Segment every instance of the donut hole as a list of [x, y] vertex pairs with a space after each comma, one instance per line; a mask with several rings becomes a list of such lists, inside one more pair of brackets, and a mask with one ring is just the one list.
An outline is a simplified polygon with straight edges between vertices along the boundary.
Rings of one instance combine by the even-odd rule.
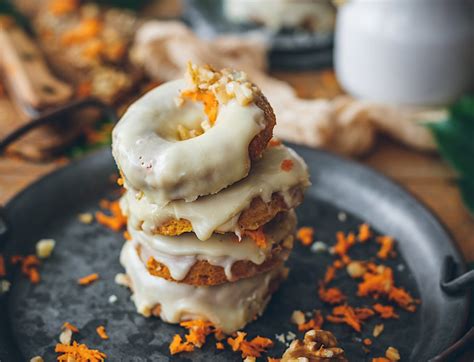
[[203, 134], [208, 129], [211, 127], [207, 116], [204, 111], [203, 105], [198, 102], [187, 101], [179, 108], [165, 114], [161, 114], [159, 115], [167, 121], [161, 123], [159, 128], [155, 129], [155, 133], [160, 137], [165, 139], [170, 142], [178, 142], [197, 137]]

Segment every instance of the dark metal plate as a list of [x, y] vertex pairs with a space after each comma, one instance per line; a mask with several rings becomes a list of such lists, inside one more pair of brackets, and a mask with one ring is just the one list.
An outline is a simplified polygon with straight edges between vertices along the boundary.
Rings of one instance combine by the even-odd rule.
[[[78, 222], [77, 213], [97, 211], [98, 200], [115, 193], [110, 177], [116, 170], [109, 151], [103, 150], [46, 177], [25, 190], [6, 206], [6, 217], [10, 232], [0, 251], [7, 254], [32, 253], [37, 239], [48, 237], [56, 239], [57, 245], [52, 256], [41, 267], [42, 282], [34, 287], [18, 273], [9, 276], [12, 280], [12, 289], [0, 302], [0, 361], [22, 361], [41, 354], [47, 362], [55, 359], [54, 348], [63, 322], [68, 321], [78, 326], [80, 331], [75, 340], [104, 351], [113, 361], [160, 361], [169, 359], [168, 345], [175, 333], [184, 333], [181, 328], [153, 319], [146, 319], [136, 313], [128, 290], [113, 283], [115, 274], [123, 271], [117, 259], [123, 242], [123, 237], [96, 224], [85, 225]], [[464, 272], [464, 264], [451, 239], [436, 219], [418, 202], [399, 187], [373, 171], [325, 152], [295, 147], [309, 165], [313, 184], [307, 193], [305, 202], [298, 210], [300, 225], [314, 225], [317, 239], [333, 245], [336, 231], [355, 230], [362, 220], [369, 222], [377, 231], [395, 236], [400, 257], [387, 263], [394, 269], [397, 282], [423, 301], [416, 314], [400, 311], [400, 319], [385, 321], [385, 331], [374, 343], [368, 356], [363, 351], [360, 339], [371, 335], [375, 320], [365, 323], [362, 334], [353, 334], [347, 326], [328, 324], [324, 327], [334, 332], [352, 361], [363, 361], [375, 356], [382, 356], [387, 346], [394, 345], [400, 350], [403, 360], [425, 361], [451, 345], [463, 330], [469, 305], [468, 296], [447, 296], [440, 290], [441, 266], [445, 256], [452, 256]], [[330, 311], [316, 297], [316, 283], [332, 259], [328, 254], [314, 254], [298, 244], [289, 261], [291, 271], [289, 279], [274, 296], [263, 317], [245, 328], [251, 337], [258, 334], [274, 339], [275, 335], [296, 330], [289, 320], [294, 309]], [[175, 360], [217, 361], [242, 360], [238, 354], [214, 349], [213, 337], [201, 351], [178, 355]], [[86, 288], [76, 285], [77, 278], [96, 271], [102, 278]], [[354, 258], [365, 258], [374, 254], [377, 246], [368, 244], [354, 251]], [[340, 275], [335, 282], [345, 290], [355, 291], [355, 283]], [[106, 326], [111, 340], [101, 341], [94, 330], [100, 324]], [[269, 356], [280, 356], [286, 346], [277, 341]], [[350, 305], [370, 305], [374, 301], [350, 297]], [[342, 209], [348, 214], [347, 220], [340, 222], [337, 216]], [[113, 293], [119, 300], [111, 305], [108, 299]]]

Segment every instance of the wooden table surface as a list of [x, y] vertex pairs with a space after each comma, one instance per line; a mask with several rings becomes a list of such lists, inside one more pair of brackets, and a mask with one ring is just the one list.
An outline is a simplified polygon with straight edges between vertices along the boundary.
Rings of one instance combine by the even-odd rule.
[[[367, 155], [357, 160], [383, 173], [401, 184], [405, 187], [430, 208], [444, 223], [453, 236], [464, 255], [467, 261], [474, 261], [474, 218], [469, 215], [462, 203], [455, 181], [455, 175], [449, 167], [435, 154], [425, 154], [414, 151], [383, 137], [378, 140], [377, 146]], [[53, 162], [40, 164], [27, 162], [19, 159], [0, 157], [0, 204], [4, 204], [18, 192], [43, 175], [60, 166], [60, 163]], [[280, 73], [275, 74], [280, 78], [287, 80], [294, 85], [300, 95], [308, 98], [322, 96], [333, 96], [341, 91], [335, 84], [333, 74], [329, 72]]]

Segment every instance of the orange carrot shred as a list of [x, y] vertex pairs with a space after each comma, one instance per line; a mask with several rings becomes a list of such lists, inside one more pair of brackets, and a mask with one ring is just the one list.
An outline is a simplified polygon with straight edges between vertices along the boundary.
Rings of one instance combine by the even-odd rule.
[[108, 333], [107, 335], [106, 330], [104, 326], [101, 325], [96, 328], [96, 331], [100, 338], [104, 340], [108, 340], [109, 338]]
[[392, 237], [388, 236], [382, 236], [377, 238], [377, 242], [381, 244], [380, 250], [378, 251], [377, 255], [379, 258], [384, 260], [388, 258], [389, 255], [393, 252], [393, 248], [394, 242]]
[[347, 298], [344, 294], [340, 289], [336, 287], [326, 288], [322, 282], [319, 287], [318, 292], [319, 298], [324, 302], [330, 304], [337, 304], [341, 303], [347, 299]]
[[224, 350], [224, 344], [221, 342], [216, 342], [216, 349], [220, 350]]
[[394, 311], [394, 307], [392, 306], [385, 306], [381, 304], [378, 303], [373, 305], [373, 309], [379, 314], [381, 318], [385, 319], [394, 318], [399, 318], [399, 317]]
[[58, 355], [57, 360], [66, 362], [69, 361], [76, 361], [99, 362], [103, 362], [107, 356], [106, 354], [98, 350], [94, 350], [90, 349], [84, 344], [78, 344], [75, 340], [72, 345], [67, 345], [58, 343], [55, 348], [55, 352], [63, 354], [59, 356]]
[[308, 321], [309, 322], [299, 324], [297, 329], [301, 332], [304, 332], [313, 329], [321, 329], [324, 323], [324, 318], [319, 310], [316, 310], [314, 314], [313, 318]]
[[254, 240], [257, 246], [261, 248], [265, 248], [267, 245], [267, 240], [263, 230], [263, 225], [256, 230], [246, 230], [244, 231], [244, 235], [248, 236]]
[[2, 277], [6, 276], [6, 270], [4, 257], [1, 253], [0, 256], [0, 277]]
[[323, 282], [326, 285], [331, 282], [334, 279], [335, 275], [336, 269], [334, 266], [328, 266], [328, 267], [326, 270], [326, 271]]
[[233, 338], [229, 337], [227, 340], [228, 344], [231, 346], [233, 351], [240, 351], [242, 355], [242, 358], [251, 357], [260, 357], [262, 352], [266, 352], [266, 349], [273, 346], [273, 342], [269, 339], [264, 337], [258, 336], [249, 341], [245, 340], [246, 333], [238, 331], [237, 333], [237, 337]]
[[361, 242], [364, 242], [368, 240], [371, 236], [371, 232], [370, 227], [368, 224], [364, 223], [359, 226], [358, 240]]
[[284, 159], [281, 164], [281, 169], [286, 172], [287, 172], [291, 171], [294, 165], [294, 164], [293, 160], [289, 159]]
[[201, 101], [204, 105], [204, 112], [207, 116], [212, 126], [215, 122], [217, 117], [218, 109], [218, 103], [217, 99], [211, 91], [203, 90], [191, 91], [185, 91], [181, 93], [181, 97], [190, 99], [194, 101]]
[[367, 346], [373, 345], [372, 344], [372, 340], [368, 338], [366, 338], [363, 340], [363, 344]]
[[373, 358], [372, 361], [373, 362], [391, 362], [390, 360], [384, 357], [375, 357], [377, 358]]
[[99, 275], [98, 273], [94, 273], [89, 275], [88, 275], [78, 279], [78, 284], [83, 285], [88, 285], [99, 279]]
[[312, 244], [313, 242], [314, 233], [314, 229], [311, 227], [302, 227], [298, 229], [296, 238], [301, 241], [301, 242], [304, 246], [308, 246]]
[[78, 333], [79, 331], [79, 329], [75, 326], [68, 322], [65, 322], [63, 325], [63, 327], [64, 329], [68, 329], [75, 333]]

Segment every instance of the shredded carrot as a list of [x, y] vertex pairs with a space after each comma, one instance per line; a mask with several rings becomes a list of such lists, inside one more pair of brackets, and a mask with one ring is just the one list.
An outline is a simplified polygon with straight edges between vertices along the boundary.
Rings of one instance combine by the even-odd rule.
[[78, 279], [78, 284], [83, 285], [88, 285], [99, 279], [99, 274], [95, 273], [88, 275]]
[[104, 326], [101, 325], [96, 328], [96, 331], [100, 338], [104, 340], [108, 340], [109, 338], [109, 337], [106, 332], [106, 330]]
[[278, 146], [282, 144], [280, 140], [276, 138], [272, 138], [269, 142], [269, 147], [274, 147]]
[[79, 83], [77, 87], [76, 88], [76, 95], [80, 98], [84, 98], [90, 96], [92, 93], [92, 83], [89, 81], [84, 81], [86, 82]]
[[381, 244], [380, 250], [378, 251], [377, 255], [379, 258], [384, 260], [388, 258], [389, 255], [393, 253], [393, 248], [394, 242], [392, 237], [388, 236], [381, 236], [377, 238], [377, 242]]
[[115, 231], [119, 231], [125, 227], [127, 222], [127, 218], [123, 215], [120, 206], [119, 201], [114, 201], [102, 200], [98, 203], [100, 207], [109, 211], [111, 215], [110, 216], [101, 211], [96, 212], [95, 214], [97, 222]]
[[102, 29], [102, 24], [100, 20], [95, 18], [89, 18], [83, 20], [78, 26], [64, 33], [62, 37], [62, 41], [63, 45], [70, 45], [80, 43], [82, 43], [95, 37], [99, 34]]
[[124, 231], [123, 236], [125, 240], [131, 240], [131, 236], [129, 232], [128, 231]]
[[6, 276], [6, 270], [4, 257], [1, 253], [0, 256], [0, 277], [2, 277]]
[[340, 269], [344, 267], [344, 265], [341, 260], [338, 259], [333, 262], [333, 266], [337, 269]]
[[98, 350], [94, 350], [90, 349], [84, 344], [78, 344], [75, 340], [72, 345], [67, 345], [58, 343], [55, 348], [55, 352], [63, 354], [57, 357], [57, 361], [64, 361], [66, 362], [71, 361], [94, 362], [101, 362], [105, 360], [106, 354]]
[[363, 344], [367, 346], [373, 345], [372, 344], [372, 340], [368, 338], [366, 338], [363, 340]]
[[217, 99], [214, 94], [210, 91], [206, 90], [199, 90], [195, 91], [194, 90], [190, 91], [185, 91], [180, 94], [185, 99], [189, 99], [195, 101], [201, 101], [204, 105], [204, 111], [208, 118], [211, 125], [214, 125], [217, 117], [218, 109], [218, 103]]
[[384, 357], [375, 357], [377, 358], [373, 358], [372, 361], [373, 362], [391, 362], [390, 360]]
[[294, 165], [294, 162], [290, 159], [284, 159], [281, 164], [281, 169], [286, 172], [287, 172], [291, 171]]
[[349, 233], [346, 237], [345, 234], [341, 231], [340, 231], [336, 233], [336, 243], [334, 247], [333, 246], [334, 253], [335, 253], [341, 257], [344, 257], [352, 246], [354, 245], [356, 240], [355, 235], [354, 233]]
[[20, 262], [21, 264], [21, 270], [22, 274], [29, 278], [31, 283], [36, 284], [40, 282], [40, 275], [38, 269], [40, 262], [37, 256], [35, 255], [20, 256], [16, 255], [11, 257], [12, 264], [16, 264]]
[[328, 267], [326, 270], [325, 277], [324, 275], [323, 283], [326, 285], [331, 282], [334, 278], [335, 276], [336, 268], [333, 266], [328, 266]]
[[309, 330], [314, 329], [318, 330], [322, 328], [322, 326], [324, 323], [324, 318], [319, 310], [318, 310], [314, 312], [313, 318], [308, 321], [309, 322], [299, 324], [297, 329], [301, 332], [304, 332]]
[[73, 11], [78, 9], [79, 5], [79, 1], [77, 0], [54, 0], [49, 2], [48, 6], [48, 10], [54, 15], [58, 16], [67, 14], [73, 12]]
[[79, 331], [79, 329], [75, 326], [68, 322], [65, 322], [63, 325], [63, 329], [68, 329], [75, 333], [78, 333]]
[[[366, 272], [363, 276], [363, 280], [358, 286], [358, 296], [367, 296], [371, 294], [376, 295], [384, 295], [388, 293], [392, 288], [394, 284], [393, 273], [392, 269], [388, 267], [384, 267], [382, 271], [376, 272]], [[370, 263], [368, 266], [370, 267]]]
[[381, 304], [378, 303], [373, 305], [373, 309], [379, 314], [381, 318], [385, 319], [394, 318], [399, 318], [399, 317], [394, 311], [394, 307], [392, 306], [385, 306]]
[[388, 294], [388, 299], [395, 302], [401, 307], [406, 310], [412, 312], [416, 311], [416, 304], [418, 304], [421, 302], [418, 300], [413, 298], [405, 289], [396, 287], [392, 287], [389, 293]]
[[123, 177], [118, 177], [116, 183], [117, 181], [117, 185], [122, 186], [124, 185], [124, 181]]
[[345, 295], [340, 289], [336, 287], [326, 288], [323, 283], [321, 283], [318, 290], [318, 294], [320, 299], [324, 302], [330, 304], [337, 304], [341, 303], [347, 299]]
[[216, 342], [216, 349], [220, 350], [224, 350], [224, 344], [221, 342]]
[[263, 230], [263, 225], [256, 230], [246, 230], [244, 231], [244, 235], [248, 236], [254, 240], [257, 246], [261, 248], [265, 248], [267, 245], [267, 240]]
[[183, 352], [190, 352], [194, 350], [194, 346], [193, 345], [186, 342], [183, 342], [182, 338], [180, 335], [176, 334], [177, 335], [174, 335], [173, 339], [169, 347], [170, 354], [172, 355]]
[[310, 246], [313, 242], [314, 233], [314, 229], [311, 227], [302, 227], [298, 229], [296, 238], [305, 246]]
[[196, 347], [201, 348], [204, 344], [206, 340], [207, 335], [209, 335], [214, 329], [212, 323], [202, 320], [193, 320], [189, 321], [181, 322], [179, 326], [185, 327], [189, 331], [185, 338], [186, 338], [186, 342], [191, 344]]
[[346, 323], [359, 333], [361, 330], [361, 323], [365, 320], [374, 315], [374, 313], [371, 309], [365, 308], [353, 308], [347, 305], [342, 305], [333, 308], [332, 315], [329, 315], [325, 318], [330, 322], [335, 323]]
[[273, 342], [267, 338], [258, 336], [249, 341], [245, 340], [246, 333], [238, 331], [237, 333], [237, 337], [233, 338], [229, 337], [227, 340], [228, 344], [231, 346], [233, 351], [240, 351], [242, 355], [242, 358], [251, 357], [260, 357], [262, 352], [265, 352], [267, 348], [273, 347]]
[[364, 223], [359, 226], [358, 240], [361, 242], [365, 242], [366, 241], [370, 238], [372, 234], [370, 228], [370, 227], [368, 224]]

